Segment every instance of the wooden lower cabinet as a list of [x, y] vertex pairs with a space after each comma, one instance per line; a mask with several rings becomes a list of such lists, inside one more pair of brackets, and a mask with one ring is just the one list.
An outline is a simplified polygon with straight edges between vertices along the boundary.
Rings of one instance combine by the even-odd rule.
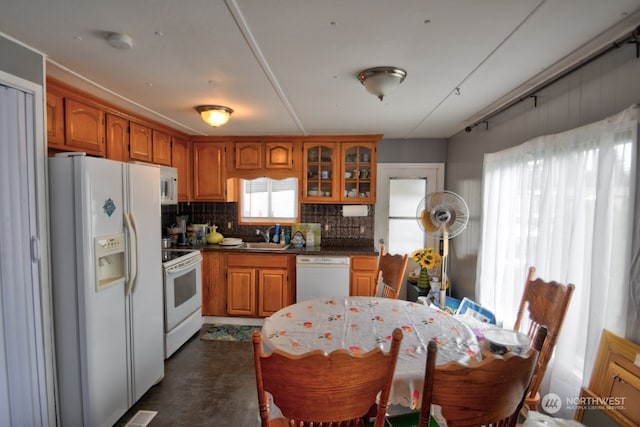
[[378, 260], [378, 256], [360, 255], [353, 255], [350, 260], [350, 296], [373, 296], [375, 291], [377, 279], [376, 275]]
[[276, 312], [282, 308], [293, 303], [295, 301], [289, 301], [288, 296], [290, 292], [288, 290], [288, 273], [287, 269], [259, 269], [257, 279], [258, 295], [257, 304], [258, 316], [268, 316]]
[[206, 316], [226, 316], [226, 304], [227, 298], [225, 276], [225, 254], [221, 252], [202, 251], [203, 260], [202, 267], [202, 314]]
[[256, 301], [257, 286], [256, 281], [256, 269], [252, 268], [228, 267], [227, 274], [227, 313], [231, 315], [250, 316], [256, 316], [257, 312]]
[[282, 308], [295, 302], [295, 254], [269, 254], [253, 253], [249, 254], [243, 253], [234, 254], [228, 253], [227, 258], [227, 315], [233, 315], [255, 317], [267, 317]]

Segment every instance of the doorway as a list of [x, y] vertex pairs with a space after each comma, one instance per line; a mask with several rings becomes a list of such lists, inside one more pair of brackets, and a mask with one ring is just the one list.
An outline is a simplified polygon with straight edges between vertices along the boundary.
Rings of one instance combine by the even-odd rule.
[[0, 234], [4, 237], [0, 243], [0, 325], [4, 325], [0, 330], [0, 384], [5, 385], [0, 392], [0, 425], [20, 425], [43, 426], [55, 424], [55, 414], [50, 311], [48, 258], [47, 235], [46, 189], [45, 170], [46, 149], [44, 135], [43, 87], [0, 70], [0, 202], [3, 212], [0, 222]]
[[[377, 193], [375, 213], [374, 245], [378, 251], [383, 243], [388, 253], [395, 254], [410, 255], [414, 250], [428, 246], [439, 247], [439, 241], [426, 235], [420, 228], [418, 224], [417, 205], [429, 193], [444, 190], [444, 163], [379, 163], [377, 169]], [[407, 273], [417, 268], [417, 264], [410, 259], [407, 269]], [[399, 298], [406, 298], [406, 290], [403, 286]]]

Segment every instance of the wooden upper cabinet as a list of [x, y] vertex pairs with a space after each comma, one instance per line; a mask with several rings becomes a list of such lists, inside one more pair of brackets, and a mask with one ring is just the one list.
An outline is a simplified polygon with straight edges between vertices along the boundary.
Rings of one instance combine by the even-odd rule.
[[[228, 161], [228, 176], [250, 179], [267, 176], [278, 179], [298, 176], [300, 172], [301, 158], [296, 161], [295, 156], [300, 156], [302, 144], [298, 138], [286, 137], [248, 137], [230, 142], [230, 151], [233, 150], [233, 156]], [[296, 153], [295, 147], [299, 147]]]
[[340, 191], [341, 173], [339, 158], [340, 158], [340, 148], [339, 143], [321, 140], [317, 141], [310, 140], [304, 142], [303, 149], [303, 189], [302, 200], [306, 202], [319, 203], [337, 203], [341, 198], [339, 192]]
[[235, 147], [235, 169], [261, 169], [263, 164], [262, 160], [263, 156], [263, 146], [261, 142], [236, 142]]
[[153, 163], [167, 166], [171, 166], [172, 157], [171, 159], [172, 152], [171, 147], [171, 137], [167, 134], [154, 129], [152, 132], [152, 159]]
[[174, 137], [173, 139], [171, 159], [172, 161], [171, 165], [177, 169], [178, 177], [178, 202], [191, 201], [191, 182], [192, 176], [190, 143], [186, 140]]
[[226, 191], [225, 142], [193, 142], [193, 196], [194, 200], [203, 201], [226, 201]]
[[64, 102], [65, 106], [65, 122], [66, 146], [83, 151], [93, 155], [104, 156], [105, 152], [105, 123], [104, 119], [105, 113], [98, 108], [70, 98], [65, 98]]
[[129, 161], [129, 121], [119, 116], [108, 113], [106, 115], [106, 157], [113, 160], [122, 161]]
[[152, 129], [134, 122], [130, 122], [130, 158], [133, 160], [139, 160], [141, 161], [152, 162]]
[[331, 135], [306, 138], [303, 147], [303, 174], [302, 201], [314, 203], [375, 204], [377, 142], [382, 135]]
[[376, 200], [376, 169], [377, 161], [376, 157], [377, 149], [377, 138], [371, 141], [345, 142], [341, 143], [341, 159], [342, 168], [340, 173], [341, 177], [341, 187], [339, 192], [341, 197], [341, 203], [375, 204]]
[[285, 169], [289, 170], [293, 169], [293, 159], [294, 145], [292, 141], [283, 142], [265, 142], [265, 169]]
[[65, 141], [64, 126], [65, 128], [64, 117], [64, 97], [54, 92], [48, 92], [46, 97], [47, 119], [47, 140], [49, 145], [64, 145]]

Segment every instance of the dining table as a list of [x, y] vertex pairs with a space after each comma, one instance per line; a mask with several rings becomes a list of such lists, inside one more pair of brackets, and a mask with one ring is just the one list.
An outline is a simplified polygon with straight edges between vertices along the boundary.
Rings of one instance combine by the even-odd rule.
[[437, 308], [414, 302], [394, 299], [360, 296], [353, 297], [321, 298], [300, 302], [283, 308], [265, 319], [262, 330], [264, 350], [270, 352], [277, 349], [290, 354], [298, 355], [320, 349], [327, 354], [339, 349], [345, 349], [355, 354], [364, 354], [376, 348], [389, 352], [392, 332], [396, 328], [400, 328], [404, 333], [392, 384], [389, 403], [419, 410], [424, 379], [427, 343], [433, 339], [438, 345], [436, 365], [444, 364], [451, 361], [466, 364], [481, 358], [479, 342], [472, 330], [464, 323], [448, 313]]

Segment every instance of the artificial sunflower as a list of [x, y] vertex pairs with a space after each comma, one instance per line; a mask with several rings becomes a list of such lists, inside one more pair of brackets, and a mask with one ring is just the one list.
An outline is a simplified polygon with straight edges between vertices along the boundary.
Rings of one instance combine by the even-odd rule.
[[442, 262], [442, 258], [440, 254], [432, 247], [426, 247], [428, 248], [418, 249], [412, 253], [412, 259], [417, 262], [418, 262], [421, 267], [430, 270], [438, 268]]

